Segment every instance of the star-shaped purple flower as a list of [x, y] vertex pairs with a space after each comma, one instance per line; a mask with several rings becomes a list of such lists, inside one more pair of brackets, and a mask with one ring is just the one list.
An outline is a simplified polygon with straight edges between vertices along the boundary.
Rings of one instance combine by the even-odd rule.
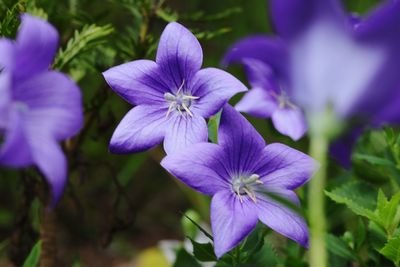
[[227, 72], [214, 68], [200, 69], [202, 64], [202, 50], [198, 41], [192, 33], [178, 23], [169, 23], [161, 36], [155, 62], [148, 60], [138, 60], [114, 67], [103, 73], [106, 80], [113, 90], [135, 107], [127, 113], [118, 126], [111, 139], [110, 150], [116, 153], [125, 153], [142, 151], [153, 147], [164, 140], [164, 148], [167, 153], [171, 153], [197, 142], [207, 141], [208, 133], [205, 119], [217, 113], [228, 100], [236, 93], [248, 90], [243, 84]]
[[297, 213], [268, 194], [275, 194], [288, 200], [297, 205], [299, 201], [293, 190], [307, 182], [317, 168], [317, 164], [313, 159], [306, 155], [282, 144], [275, 143], [266, 146], [264, 140], [246, 119], [235, 110], [227, 104], [223, 110], [218, 134], [219, 144], [201, 143], [193, 145], [179, 152], [167, 156], [162, 160], [161, 165], [183, 182], [200, 192], [212, 196], [211, 209], [211, 223], [214, 239], [215, 253], [219, 257], [233, 248], [253, 230], [259, 220], [277, 232], [297, 242], [303, 246], [308, 248], [308, 232], [306, 222]]
[[18, 168], [36, 165], [43, 174], [51, 186], [53, 195], [53, 205], [60, 196], [66, 181], [67, 169], [66, 159], [58, 142], [71, 137], [77, 133], [81, 127], [83, 122], [81, 95], [79, 88], [65, 75], [59, 72], [49, 70], [57, 48], [58, 40], [58, 34], [55, 28], [46, 22], [24, 13], [21, 20], [21, 25], [15, 42], [5, 38], [0, 39], [0, 134], [5, 138], [0, 147], [0, 164], [5, 166]]
[[[275, 78], [286, 90], [292, 101], [303, 109], [310, 118], [309, 123], [318, 114], [329, 111], [334, 114], [336, 120], [340, 122], [357, 121], [356, 130], [348, 135], [347, 141], [354, 140], [355, 133], [367, 125], [378, 126], [387, 123], [400, 123], [400, 76], [398, 72], [400, 65], [400, 1], [385, 1], [365, 16], [356, 18], [345, 11], [340, 0], [270, 0], [270, 7], [272, 20], [279, 37], [263, 36], [250, 37], [233, 46], [227, 56], [227, 60], [239, 62], [249, 58], [263, 62], [273, 69]], [[349, 156], [348, 152], [339, 149], [343, 163], [348, 162]], [[347, 143], [343, 148], [347, 148], [352, 145]], [[331, 128], [338, 128], [334, 123]]]
[[[230, 48], [224, 59], [224, 65], [235, 63], [240, 63], [244, 65], [247, 76], [252, 88], [237, 104], [235, 107], [238, 111], [245, 112], [255, 117], [264, 118], [271, 118], [276, 129], [281, 133], [288, 136], [296, 141], [302, 137], [307, 130], [307, 124], [302, 110], [290, 99], [285, 80], [282, 76], [285, 66], [281, 66], [288, 56], [281, 40], [276, 38], [265, 38], [262, 36], [256, 36], [242, 40]], [[269, 53], [264, 53], [264, 51], [269, 51]]]

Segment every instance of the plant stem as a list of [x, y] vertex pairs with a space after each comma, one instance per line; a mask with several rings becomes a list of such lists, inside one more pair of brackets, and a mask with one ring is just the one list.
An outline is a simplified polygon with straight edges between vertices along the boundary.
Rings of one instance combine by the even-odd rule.
[[56, 216], [54, 211], [45, 209], [43, 212], [40, 233], [40, 237], [42, 244], [40, 259], [40, 267], [57, 267], [57, 257], [56, 234]]
[[324, 190], [326, 182], [327, 163], [328, 141], [323, 135], [311, 135], [310, 152], [311, 156], [320, 163], [320, 168], [318, 171], [309, 183], [308, 198], [309, 219], [310, 227], [310, 233], [311, 237], [310, 242], [309, 259], [310, 267], [327, 267], [327, 254], [325, 242], [326, 234], [325, 200]]

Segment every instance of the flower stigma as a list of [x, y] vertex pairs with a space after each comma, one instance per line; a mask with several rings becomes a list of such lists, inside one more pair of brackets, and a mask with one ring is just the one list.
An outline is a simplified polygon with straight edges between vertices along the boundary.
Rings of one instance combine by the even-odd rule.
[[239, 199], [242, 204], [243, 202], [243, 195], [247, 195], [255, 204], [257, 201], [255, 193], [255, 187], [258, 185], [263, 184], [263, 181], [260, 180], [260, 176], [257, 174], [253, 174], [248, 177], [246, 177], [240, 176], [233, 179], [232, 184], [233, 191], [235, 192]]
[[166, 116], [167, 118], [174, 109], [178, 111], [180, 115], [184, 115], [184, 112], [190, 116], [193, 117], [193, 113], [189, 109], [192, 104], [193, 99], [194, 100], [199, 99], [199, 97], [188, 95], [182, 93], [182, 89], [185, 83], [184, 79], [176, 94], [173, 94], [169, 92], [165, 93], [164, 96], [165, 100], [169, 102], [169, 107]]

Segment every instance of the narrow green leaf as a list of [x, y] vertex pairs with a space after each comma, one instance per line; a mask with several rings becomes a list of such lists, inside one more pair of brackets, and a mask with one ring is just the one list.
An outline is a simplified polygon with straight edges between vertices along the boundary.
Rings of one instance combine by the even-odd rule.
[[213, 238], [211, 234], [210, 234], [202, 227], [192, 219], [188, 216], [185, 214], [183, 215], [191, 222], [202, 232], [211, 240], [213, 241]]
[[390, 239], [386, 244], [379, 252], [387, 258], [391, 260], [396, 266], [398, 266], [400, 261], [400, 236], [398, 236], [398, 237]]
[[41, 241], [38, 241], [34, 246], [28, 256], [23, 265], [23, 267], [35, 267], [38, 265], [40, 257], [41, 245]]
[[210, 242], [208, 243], [199, 243], [193, 240], [192, 238], [188, 237], [190, 240], [193, 246], [193, 253], [196, 259], [203, 262], [212, 262], [217, 261], [217, 258], [214, 252], [214, 250], [213, 246]]
[[400, 196], [400, 192], [399, 192], [392, 197], [389, 202], [382, 190], [379, 190], [378, 195], [376, 214], [379, 219], [378, 223], [385, 229], [387, 233], [391, 235], [393, 232], [397, 227], [399, 223], [398, 219], [395, 220], [395, 218], [399, 208]]
[[328, 234], [326, 239], [327, 243], [327, 247], [330, 252], [336, 255], [344, 258], [344, 259], [356, 261], [358, 260], [358, 257], [355, 251], [353, 251], [347, 243], [340, 238], [335, 236], [331, 234]]
[[218, 113], [210, 118], [208, 124], [208, 131], [209, 139], [214, 143], [218, 143], [218, 130], [221, 114], [221, 112]]
[[391, 161], [385, 158], [377, 157], [377, 156], [355, 153], [353, 156], [354, 159], [362, 160], [366, 161], [371, 164], [380, 166], [395, 167], [395, 164]]

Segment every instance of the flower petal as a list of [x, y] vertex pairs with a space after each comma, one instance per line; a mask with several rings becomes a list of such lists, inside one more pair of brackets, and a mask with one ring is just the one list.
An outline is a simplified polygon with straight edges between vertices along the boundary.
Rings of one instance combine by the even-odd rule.
[[4, 71], [2, 70], [12, 71], [14, 64], [15, 52], [15, 48], [14, 43], [10, 40], [6, 38], [1, 38], [0, 41], [0, 72]]
[[218, 142], [225, 150], [229, 159], [227, 164], [232, 172], [236, 174], [240, 174], [244, 173], [249, 174], [254, 168], [256, 163], [261, 156], [265, 146], [265, 142], [258, 132], [254, 128], [241, 114], [228, 104], [225, 104], [221, 117], [220, 125], [218, 135]]
[[182, 85], [183, 81], [188, 83], [201, 66], [203, 57], [201, 45], [196, 38], [188, 29], [176, 22], [172, 22], [167, 25], [161, 36], [157, 52], [156, 61], [161, 68], [163, 73], [171, 80], [171, 84], [177, 89]]
[[22, 83], [18, 83], [13, 90], [13, 95], [14, 99], [26, 105], [29, 110], [27, 116], [36, 123], [46, 130], [47, 133], [53, 136], [58, 140], [62, 140], [73, 136], [81, 129], [83, 122], [83, 116], [81, 94], [79, 89], [73, 81], [65, 75], [58, 72], [52, 71], [50, 72], [45, 72], [29, 79], [25, 79]]
[[193, 82], [191, 86], [192, 95], [200, 98], [193, 103], [193, 112], [201, 116], [207, 118], [217, 113], [228, 101], [232, 96], [240, 92], [248, 91], [247, 89], [240, 81], [230, 74], [224, 71], [214, 68], [205, 68], [196, 73], [193, 79]]
[[54, 207], [60, 198], [64, 189], [67, 179], [67, 163], [66, 158], [59, 144], [49, 136], [44, 133], [43, 134], [41, 129], [37, 129], [37, 126], [31, 126], [29, 132], [29, 141], [31, 148], [33, 159], [36, 164], [45, 177], [47, 181], [51, 187], [52, 191], [52, 201], [50, 206]]
[[27, 139], [23, 122], [23, 118], [24, 114], [19, 110], [17, 108], [13, 108], [8, 114], [7, 123], [7, 127], [5, 130], [4, 136], [5, 140], [3, 144], [0, 145], [0, 164], [12, 167], [26, 167], [32, 163], [32, 157], [29, 144]]
[[59, 37], [57, 31], [52, 25], [45, 21], [27, 14], [21, 16], [21, 24], [16, 41], [16, 56], [15, 75], [22, 79], [48, 69], [52, 62], [56, 52]]
[[169, 125], [166, 130], [166, 133], [164, 141], [164, 148], [166, 153], [169, 154], [174, 153], [180, 151], [193, 144], [201, 142], [206, 142], [208, 137], [208, 130], [207, 125], [204, 118], [196, 115], [195, 113], [193, 117], [184, 117], [185, 115], [174, 114], [170, 120]]
[[333, 21], [336, 23], [344, 23], [349, 22], [348, 18], [345, 14], [342, 6], [338, 0], [327, 0], [323, 1], [317, 0], [272, 0], [270, 3], [270, 9], [274, 24], [280, 36], [287, 38], [293, 38], [303, 31], [312, 23], [317, 20]]
[[235, 197], [234, 193], [228, 190], [223, 190], [214, 195], [211, 202], [211, 223], [214, 240], [214, 247], [216, 256], [219, 258], [224, 254], [232, 249], [242, 241], [255, 227], [258, 221], [256, 210], [253, 202], [247, 198], [244, 198], [242, 204], [237, 197]]
[[127, 101], [133, 105], [165, 103], [164, 93], [169, 91], [169, 85], [163, 81], [159, 66], [154, 61], [146, 60], [138, 60], [113, 67], [103, 73], [104, 78], [113, 90]]
[[255, 172], [260, 176], [266, 187], [270, 186], [274, 187], [290, 189], [295, 189], [301, 186], [309, 180], [317, 169], [319, 164], [313, 159], [307, 155], [301, 152], [279, 143], [274, 143], [265, 147], [263, 154], [259, 161]]
[[283, 41], [279, 38], [260, 35], [258, 36], [253, 36], [245, 38], [241, 40], [229, 48], [227, 53], [224, 58], [223, 63], [225, 65], [229, 65], [235, 63], [244, 63], [245, 61], [250, 59], [257, 60], [271, 67], [275, 71], [281, 75], [284, 76], [287, 71], [287, 66], [289, 58], [287, 48]]
[[299, 140], [303, 136], [307, 130], [307, 124], [303, 112], [298, 108], [278, 108], [272, 115], [272, 120], [275, 127], [279, 132], [290, 137], [295, 141]]
[[[293, 240], [298, 243], [304, 247], [308, 248], [309, 244], [308, 241], [309, 237], [307, 225], [303, 218], [295, 211], [289, 207], [269, 197], [264, 195], [263, 196], [257, 195], [257, 209], [258, 217], [262, 222], [275, 231]], [[295, 200], [293, 193], [286, 192], [284, 191], [280, 192], [276, 191], [276, 193], [292, 202], [294, 198]]]
[[114, 153], [129, 153], [143, 151], [151, 148], [157, 145], [163, 140], [168, 121], [165, 115], [166, 115], [167, 109], [160, 109], [159, 107], [140, 105], [130, 110], [121, 121], [114, 132], [111, 139], [109, 147], [110, 151]]
[[224, 166], [223, 163], [225, 156], [222, 148], [215, 144], [207, 143], [199, 143], [190, 146], [183, 150], [175, 153], [169, 154], [162, 160], [161, 165], [176, 177], [186, 184], [203, 194], [212, 195], [221, 190], [227, 189], [229, 188], [228, 175]]
[[253, 88], [243, 96], [243, 98], [236, 104], [235, 109], [241, 112], [245, 112], [252, 116], [260, 118], [269, 118], [278, 107], [277, 100], [270, 95], [267, 91], [261, 88]]

